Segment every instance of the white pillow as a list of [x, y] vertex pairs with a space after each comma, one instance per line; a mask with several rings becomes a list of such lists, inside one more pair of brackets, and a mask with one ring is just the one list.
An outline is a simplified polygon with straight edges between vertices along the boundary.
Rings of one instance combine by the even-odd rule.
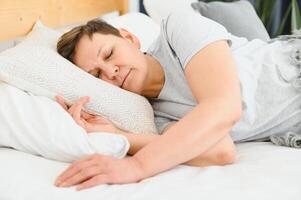
[[11, 147], [21, 151], [37, 155], [41, 155], [47, 158], [67, 162], [72, 162], [86, 155], [94, 153], [99, 153], [116, 157], [121, 158], [125, 156], [129, 148], [129, 144], [126, 137], [110, 133], [98, 132], [87, 134], [84, 129], [77, 125], [71, 116], [57, 103], [46, 97], [32, 95], [1, 81], [0, 82], [0, 95], [1, 99], [0, 110], [0, 147]]
[[117, 28], [123, 28], [131, 32], [138, 37], [141, 43], [141, 51], [146, 51], [148, 48], [152, 43], [158, 36], [160, 32], [160, 26], [154, 22], [151, 18], [141, 13], [129, 13], [118, 17], [106, 19], [105, 21]]
[[[54, 95], [62, 95], [68, 104], [72, 104], [82, 96], [91, 96], [91, 101], [86, 105], [85, 110], [93, 114], [101, 115], [109, 119], [118, 127], [124, 130], [135, 133], [158, 133], [154, 121], [154, 117], [152, 108], [147, 99], [139, 95], [127, 91], [101, 80], [96, 78], [77, 67], [57, 53], [55, 49], [56, 43], [60, 33], [43, 26], [38, 22], [30, 34], [20, 44], [15, 47], [5, 51], [0, 54], [0, 79], [17, 87], [23, 90], [28, 91], [36, 95], [46, 96], [54, 99]], [[144, 31], [142, 26], [140, 31]]]
[[[124, 15], [116, 17], [112, 17], [108, 18], [100, 17], [99, 18], [104, 20], [108, 23], [112, 25], [117, 28], [123, 28], [129, 31], [139, 38], [141, 45], [141, 51], [146, 51], [151, 44], [158, 36], [160, 32], [160, 26], [154, 22], [151, 18], [146, 15], [145, 14], [132, 12], [133, 13], [128, 13]], [[83, 24], [81, 23], [77, 23], [79, 24], [74, 24], [58, 28], [56, 30], [62, 33], [68, 31], [76, 26]]]
[[[131, 32], [136, 36], [139, 38], [141, 45], [141, 51], [145, 52], [151, 44], [158, 36], [160, 32], [160, 28], [158, 24], [149, 17], [147, 15], [140, 13], [131, 12], [121, 16], [116, 16], [112, 17], [108, 16], [102, 16], [97, 18], [102, 19], [117, 28], [123, 28]], [[68, 31], [76, 26], [83, 24], [84, 23], [75, 23], [77, 24], [72, 24], [68, 25], [55, 29], [57, 31], [61, 33], [64, 33]], [[24, 40], [24, 36], [14, 40], [14, 44], [18, 44]], [[42, 26], [41, 22], [37, 22], [41, 25]]]

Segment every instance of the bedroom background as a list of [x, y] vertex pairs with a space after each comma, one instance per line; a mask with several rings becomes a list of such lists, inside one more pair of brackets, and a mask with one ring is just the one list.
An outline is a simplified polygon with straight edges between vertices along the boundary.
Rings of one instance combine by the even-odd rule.
[[[275, 37], [278, 35], [286, 34], [290, 34], [292, 30], [301, 28], [301, 19], [300, 15], [301, 5], [301, 0], [275, 0], [271, 1], [257, 0], [247, 0], [254, 5], [257, 13], [260, 18], [265, 26], [271, 38]], [[140, 12], [148, 15], [143, 4], [143, 0], [129, 0], [129, 12]], [[4, 42], [1, 42], [0, 47], [0, 52], [3, 50], [8, 48], [14, 45], [14, 41], [8, 41]], [[217, 1], [224, 2], [232, 2], [236, 0], [201, 0], [207, 2]]]
[[[90, 139], [93, 135], [84, 138], [85, 146], [81, 137], [87, 135], [70, 120], [66, 124], [64, 119], [70, 116], [48, 99], [26, 94], [22, 91], [5, 84], [0, 90], [1, 102], [0, 106], [5, 116], [10, 116], [11, 127], [15, 130], [23, 129], [17, 132], [26, 140], [26, 149], [37, 150], [43, 150], [43, 156], [37, 156], [8, 148], [0, 148], [1, 169], [0, 174], [0, 200], [8, 199], [13, 200], [54, 200], [83, 200], [97, 200], [101, 199], [112, 200], [120, 199], [141, 200], [164, 200], [168, 199], [179, 200], [186, 199], [197, 200], [201, 199], [212, 200], [228, 199], [239, 200], [252, 200], [256, 199], [263, 200], [300, 200], [301, 192], [299, 183], [301, 178], [300, 167], [301, 169], [300, 149], [277, 146], [267, 142], [242, 143], [237, 145], [237, 163], [227, 166], [216, 166], [204, 168], [199, 168], [182, 165], [136, 184], [116, 185], [103, 185], [76, 193], [75, 188], [58, 188], [53, 185], [55, 179], [69, 164], [65, 162], [58, 162], [58, 157], [67, 156], [71, 154], [78, 156], [84, 152], [92, 150], [96, 147], [101, 147], [100, 151], [104, 151], [103, 147], [122, 147], [124, 143], [116, 141], [114, 142], [96, 138]], [[129, 30], [137, 31], [143, 40], [148, 42], [155, 38], [155, 32], [149, 31], [159, 27], [151, 19], [140, 13], [132, 13], [126, 17], [118, 18], [115, 23], [128, 25]], [[38, 60], [52, 64], [58, 60], [49, 57], [48, 51], [44, 50], [44, 54], [39, 53], [43, 59], [38, 59], [37, 56], [33, 56], [34, 61], [28, 61], [29, 65], [24, 65], [24, 62], [18, 62], [24, 69], [29, 69], [27, 66], [37, 69], [44, 65], [38, 64]], [[144, 0], [144, 2], [158, 2], [157, 7], [152, 7], [156, 12], [161, 8], [165, 11], [180, 1], [189, 2], [198, 0]], [[120, 0], [55, 0], [63, 2], [79, 2], [88, 7], [91, 13], [91, 1], [107, 3]], [[25, 132], [32, 126], [19, 126], [19, 123], [14, 123], [18, 115], [18, 122], [27, 121], [23, 124], [35, 124], [34, 134], [35, 140], [30, 140]], [[129, 8], [130, 12], [140, 11], [140, 0], [129, 0], [130, 4]], [[51, 41], [56, 34], [50, 34], [48, 27], [37, 26], [37, 29], [46, 34]], [[25, 3], [24, 0], [0, 0], [0, 8], [5, 8], [1, 2], [8, 2], [11, 6], [15, 2]], [[37, 2], [48, 2], [53, 0], [25, 0], [35, 7]], [[22, 47], [38, 50], [42, 50], [28, 42]], [[28, 49], [19, 49], [18, 53], [23, 55], [28, 54], [32, 55]], [[59, 130], [46, 128], [45, 123], [50, 127], [60, 122]], [[12, 107], [23, 113], [22, 116], [10, 112]], [[244, 23], [249, 21], [245, 20], [253, 17], [242, 12], [246, 18], [239, 20]], [[54, 140], [45, 139], [41, 133], [45, 133]], [[44, 158], [45, 153], [50, 154], [53, 160]], [[7, 137], [15, 141], [20, 141], [20, 137]], [[37, 113], [38, 120], [28, 113]], [[18, 60], [7, 57], [6, 61], [14, 61]], [[35, 38], [31, 40], [35, 44], [40, 41]], [[80, 14], [75, 12], [71, 17], [76, 17]], [[45, 143], [38, 142], [36, 135]], [[0, 125], [0, 129], [2, 133], [6, 130]], [[10, 73], [12, 77], [16, 77], [16, 73]], [[106, 148], [115, 152], [116, 148]], [[49, 44], [48, 39], [41, 42]], [[60, 75], [65, 73], [55, 73], [56, 77]], [[28, 10], [22, 9], [22, 15]], [[53, 152], [61, 146], [60, 151]], [[31, 100], [39, 97], [39, 101]], [[59, 62], [56, 66], [63, 67]], [[48, 78], [50, 73], [44, 73]], [[39, 111], [45, 114], [39, 116]], [[256, 26], [252, 26], [257, 33]], [[62, 135], [60, 131], [68, 133]], [[16, 57], [21, 57], [16, 54], [12, 53]], [[98, 11], [102, 14], [107, 12]], [[63, 157], [64, 161], [69, 158]], [[66, 73], [73, 77], [71, 73]], [[40, 106], [36, 106], [38, 101]], [[106, 143], [100, 145], [102, 141]], [[46, 60], [44, 55], [48, 56]], [[5, 137], [4, 133], [0, 135]], [[77, 6], [69, 6], [73, 8]]]
[[[139, 12], [139, 8], [140, 4], [139, 0], [129, 0], [129, 8], [128, 12]], [[5, 42], [1, 41], [0, 44], [0, 52], [10, 47], [12, 47], [16, 45], [16, 41], [12, 40], [8, 40], [10, 41], [3, 41]], [[117, 16], [117, 13], [111, 13], [114, 15], [116, 14]], [[0, 6], [1, 8], [1, 4]]]
[[[254, 6], [258, 15], [264, 24], [271, 38], [275, 37], [278, 35], [289, 34], [295, 29], [301, 29], [301, 19], [300, 15], [301, 5], [301, 0], [268, 0], [270, 1], [262, 0], [247, 0], [251, 2]], [[148, 14], [143, 5], [143, 0], [139, 0], [139, 12], [143, 13]], [[232, 2], [238, 0], [200, 0], [198, 1], [209, 2], [217, 1], [224, 2]]]

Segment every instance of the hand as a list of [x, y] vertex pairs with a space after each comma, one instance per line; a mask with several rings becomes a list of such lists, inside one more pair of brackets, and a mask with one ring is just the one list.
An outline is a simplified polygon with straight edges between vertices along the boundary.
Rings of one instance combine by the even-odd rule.
[[97, 154], [93, 154], [75, 162], [72, 164], [56, 179], [55, 184], [58, 187], [67, 187], [77, 185], [76, 190], [80, 190], [102, 184], [120, 184], [137, 182], [143, 179], [144, 175], [143, 170], [141, 166], [137, 160], [133, 157], [128, 157], [121, 159], [114, 158], [114, 157]]
[[114, 125], [112, 122], [103, 117], [89, 114], [83, 111], [82, 109], [85, 104], [89, 102], [89, 97], [82, 97], [75, 103], [70, 107], [68, 107], [63, 98], [59, 96], [56, 96], [56, 99], [59, 104], [70, 114], [78, 125], [85, 129], [87, 133], [101, 131], [107, 132], [116, 133], [118, 129]]

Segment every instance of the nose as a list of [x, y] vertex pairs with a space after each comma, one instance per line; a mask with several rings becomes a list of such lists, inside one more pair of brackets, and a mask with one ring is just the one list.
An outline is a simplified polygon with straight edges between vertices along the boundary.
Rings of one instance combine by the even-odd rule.
[[104, 70], [106, 76], [111, 80], [112, 80], [118, 75], [120, 70], [118, 66], [112, 65], [108, 65], [110, 64], [106, 65], [103, 67], [103, 71]]

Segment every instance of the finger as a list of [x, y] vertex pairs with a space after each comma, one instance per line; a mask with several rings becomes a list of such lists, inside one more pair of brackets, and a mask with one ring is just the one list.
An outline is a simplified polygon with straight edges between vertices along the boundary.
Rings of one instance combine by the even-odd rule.
[[67, 111], [68, 111], [68, 107], [65, 103], [65, 102], [63, 98], [59, 96], [55, 96], [56, 100], [63, 108], [64, 109]]
[[93, 116], [95, 117], [91, 117], [90, 120], [89, 118], [90, 122], [97, 122], [95, 121], [99, 122], [106, 123], [111, 123], [111, 121], [104, 117], [100, 116]]
[[94, 115], [88, 113], [82, 110], [81, 112], [81, 116], [85, 119], [86, 119], [86, 120], [94, 117]]
[[62, 184], [66, 182], [68, 179], [76, 174], [84, 168], [93, 165], [93, 163], [89, 162], [83, 162], [83, 163], [75, 165], [72, 164], [72, 166], [68, 167], [69, 168], [65, 170], [59, 177], [55, 184], [55, 185], [59, 187], [63, 185]]
[[96, 186], [97, 185], [104, 184], [108, 183], [108, 176], [105, 174], [101, 174], [96, 176], [95, 176], [80, 184], [76, 187], [76, 189], [77, 191], [92, 187]]
[[83, 105], [89, 101], [89, 98], [87, 97], [81, 97], [79, 101], [78, 101], [70, 108], [72, 113], [70, 113], [76, 121], [80, 121], [81, 117], [80, 119], [81, 115], [81, 112]]
[[83, 169], [74, 175], [70, 177], [61, 184], [60, 187], [67, 187], [75, 185], [87, 180], [101, 173], [102, 170], [101, 169], [99, 166], [100, 165], [93, 165], [88, 167], [87, 167]]
[[61, 184], [63, 182], [73, 174], [82, 169], [78, 167], [83, 165], [83, 163], [87, 163], [84, 165], [88, 166], [91, 163], [88, 163], [92, 158], [93, 158], [94, 154], [93, 155], [89, 155], [84, 157], [83, 158], [78, 160], [73, 163], [65, 170], [58, 176], [55, 182], [56, 187], [57, 186]]
[[79, 102], [76, 103], [74, 109], [73, 116], [75, 120], [80, 121], [81, 119], [82, 114], [83, 112], [82, 110], [84, 105], [88, 102], [89, 102], [89, 98], [87, 97], [82, 97]]

